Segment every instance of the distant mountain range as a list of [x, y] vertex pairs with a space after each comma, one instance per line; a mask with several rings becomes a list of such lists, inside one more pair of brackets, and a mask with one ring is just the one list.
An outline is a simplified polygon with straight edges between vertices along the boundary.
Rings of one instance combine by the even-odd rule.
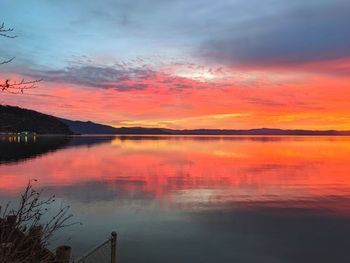
[[241, 130], [215, 129], [172, 130], [174, 129], [134, 127], [127, 127], [117, 128], [88, 121], [75, 121], [59, 118], [34, 111], [10, 106], [0, 106], [0, 133], [28, 131], [35, 132], [39, 134], [125, 134], [143, 134], [166, 135], [332, 135], [336, 136], [343, 135], [350, 135], [350, 131], [322, 130], [288, 130], [264, 128], [257, 129]]
[[70, 129], [73, 133], [78, 134], [153, 134], [157, 135], [166, 134], [171, 134], [168, 129], [154, 128], [149, 128], [137, 127], [125, 128], [127, 127], [117, 128], [113, 127], [96, 123], [89, 121], [85, 122], [81, 121], [73, 121], [65, 119], [58, 119], [66, 124]]
[[153, 128], [135, 127], [127, 128], [125, 127], [121, 128], [117, 128], [106, 125], [103, 125], [89, 121], [85, 122], [79, 121], [73, 121], [65, 119], [59, 119], [69, 127], [73, 133], [78, 134], [143, 134], [166, 135], [350, 135], [350, 131], [322, 130], [324, 131], [312, 130], [292, 130], [272, 129], [266, 128], [243, 130], [214, 129], [203, 129], [181, 130], [177, 130], [161, 128]]

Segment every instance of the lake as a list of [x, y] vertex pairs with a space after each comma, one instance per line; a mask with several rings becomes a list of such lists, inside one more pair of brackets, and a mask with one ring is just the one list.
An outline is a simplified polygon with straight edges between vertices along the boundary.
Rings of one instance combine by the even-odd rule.
[[36, 187], [44, 189], [46, 195], [56, 194], [62, 202], [70, 205], [75, 220], [84, 224], [65, 229], [52, 243], [72, 245], [75, 258], [107, 238], [113, 229], [118, 232], [118, 262], [264, 262], [268, 263], [279, 262], [318, 262], [350, 262], [349, 242], [350, 230], [350, 137], [231, 136], [87, 136], [70, 138], [56, 137], [14, 138], [0, 137], [0, 194], [2, 203], [14, 199], [30, 179], [37, 179]]

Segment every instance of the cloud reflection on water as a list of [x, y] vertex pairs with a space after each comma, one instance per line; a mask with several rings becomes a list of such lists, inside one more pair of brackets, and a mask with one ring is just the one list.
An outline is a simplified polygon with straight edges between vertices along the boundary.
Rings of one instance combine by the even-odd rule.
[[71, 205], [76, 218], [85, 223], [81, 229], [67, 230], [62, 236], [72, 236], [70, 243], [74, 248], [75, 255], [79, 255], [106, 237], [112, 229], [117, 229], [120, 234], [120, 259], [124, 262], [232, 262], [345, 262], [350, 260], [345, 239], [350, 232], [350, 166], [350, 137], [216, 137], [118, 136], [111, 140], [103, 140], [99, 143], [92, 143], [88, 138], [75, 138], [76, 142], [53, 152], [22, 162], [0, 165], [0, 194], [9, 198], [15, 197], [29, 178], [37, 178], [47, 194], [54, 193]]

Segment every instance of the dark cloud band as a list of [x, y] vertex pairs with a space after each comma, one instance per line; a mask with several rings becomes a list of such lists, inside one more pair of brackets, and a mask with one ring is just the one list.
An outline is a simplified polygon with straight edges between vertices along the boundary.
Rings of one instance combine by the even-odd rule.
[[237, 30], [237, 24], [227, 25], [224, 30], [218, 31], [219, 33], [203, 42], [200, 48], [200, 54], [209, 60], [230, 65], [251, 68], [280, 67], [291, 67], [298, 66], [310, 63], [321, 63], [346, 57], [350, 57], [350, 1], [319, 1], [310, 5], [300, 4], [295, 7], [284, 12], [258, 18], [243, 24], [244, 28], [244, 32]]

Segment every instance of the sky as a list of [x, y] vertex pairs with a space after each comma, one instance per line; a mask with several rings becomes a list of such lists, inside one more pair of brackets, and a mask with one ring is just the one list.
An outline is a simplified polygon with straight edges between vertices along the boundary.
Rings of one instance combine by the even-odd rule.
[[21, 80], [43, 79], [37, 88], [20, 95], [0, 93], [0, 103], [19, 106], [74, 120], [89, 120], [119, 127], [141, 126], [180, 129], [206, 128], [245, 129], [266, 127], [288, 129], [327, 129], [350, 130], [350, 0], [222, 0], [218, 1], [202, 0], [75, 0], [48, 1], [44, 0], [1, 0], [0, 7], [1, 20], [19, 37], [12, 39], [0, 38], [0, 59], [15, 57], [14, 62], [0, 67], [0, 79]]

